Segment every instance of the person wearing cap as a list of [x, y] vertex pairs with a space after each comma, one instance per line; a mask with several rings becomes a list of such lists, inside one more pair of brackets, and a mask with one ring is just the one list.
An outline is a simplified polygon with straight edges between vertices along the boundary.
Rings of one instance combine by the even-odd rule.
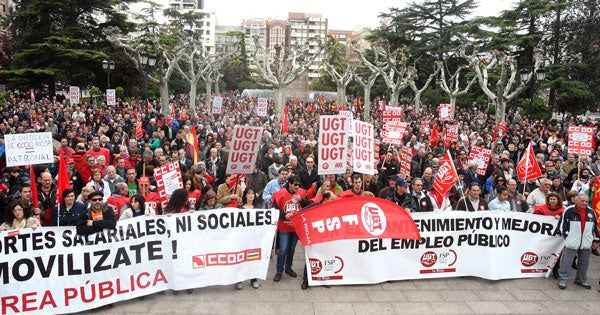
[[396, 175], [391, 175], [391, 176], [387, 178], [388, 186], [385, 187], [381, 189], [378, 195], [378, 197], [383, 199], [387, 199], [387, 197], [393, 194], [395, 190], [396, 186], [396, 181], [399, 177]]
[[417, 206], [415, 200], [409, 195], [408, 190], [409, 183], [402, 178], [398, 178], [396, 181], [396, 186], [394, 191], [391, 195], [387, 197], [387, 199], [404, 208], [407, 212], [412, 212], [417, 210]]
[[104, 229], [114, 229], [116, 225], [116, 216], [114, 211], [103, 203], [103, 192], [95, 191], [88, 195], [88, 198], [91, 202], [90, 208], [83, 214], [79, 218], [77, 225], [77, 234], [82, 235], [90, 235], [101, 231]]

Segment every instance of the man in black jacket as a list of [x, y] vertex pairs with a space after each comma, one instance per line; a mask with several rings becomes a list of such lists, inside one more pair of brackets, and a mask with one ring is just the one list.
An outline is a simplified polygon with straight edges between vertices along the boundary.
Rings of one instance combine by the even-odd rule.
[[114, 211], [103, 203], [103, 192], [95, 191], [88, 195], [88, 199], [92, 202], [89, 210], [80, 216], [77, 225], [77, 234], [82, 235], [90, 235], [101, 231], [104, 229], [114, 229], [116, 226], [116, 216]]

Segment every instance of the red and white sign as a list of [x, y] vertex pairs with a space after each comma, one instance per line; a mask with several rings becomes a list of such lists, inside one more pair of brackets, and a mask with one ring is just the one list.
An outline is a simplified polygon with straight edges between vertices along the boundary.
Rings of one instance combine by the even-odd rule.
[[179, 163], [178, 161], [175, 161], [154, 169], [153, 171], [156, 181], [162, 207], [164, 208], [167, 204], [169, 198], [176, 189], [184, 188]]
[[437, 174], [432, 185], [433, 188], [442, 195], [446, 193], [457, 181], [458, 177], [453, 161], [452, 157], [449, 150], [447, 150], [443, 160], [440, 163]]
[[423, 128], [425, 133], [427, 134], [429, 133], [431, 129], [430, 128], [430, 121], [422, 121], [421, 124], [421, 128]]
[[341, 110], [339, 111], [339, 115], [340, 115], [347, 118], [348, 134], [350, 138], [353, 134], [353, 122], [354, 116], [352, 111], [346, 110]]
[[386, 111], [393, 111], [402, 112], [402, 107], [400, 106], [394, 106], [386, 105], [385, 108]]
[[268, 110], [268, 103], [267, 98], [258, 98], [257, 109], [257, 116], [258, 116], [262, 117], [267, 116]]
[[222, 110], [223, 98], [224, 97], [219, 96], [215, 96], [213, 99], [212, 114], [220, 114]]
[[445, 147], [447, 147], [453, 142], [457, 142], [458, 140], [459, 135], [460, 125], [446, 125], [445, 128], [445, 139], [444, 143]]
[[403, 143], [402, 139], [405, 131], [408, 126], [408, 122], [399, 122], [396, 121], [392, 122], [388, 122], [382, 131], [382, 142], [395, 145], [399, 145]]
[[407, 146], [404, 146], [401, 151], [400, 162], [401, 167], [400, 168], [400, 173], [406, 176], [406, 177], [410, 176], [412, 159], [413, 155], [413, 151], [411, 147]]
[[354, 122], [354, 139], [353, 156], [353, 171], [365, 174], [374, 175], [374, 154], [374, 128], [372, 124], [356, 120]]
[[534, 179], [541, 177], [541, 169], [536, 159], [530, 142], [526, 150], [526, 151], [521, 160], [518, 164], [516, 168], [517, 173], [520, 181]]
[[593, 153], [593, 133], [594, 129], [590, 127], [576, 126], [570, 126], [568, 133], [568, 153], [576, 154], [584, 156], [591, 156]]
[[451, 120], [451, 104], [440, 104], [439, 109], [439, 120], [442, 121], [447, 121]]
[[316, 206], [292, 216], [292, 223], [303, 246], [307, 246], [339, 240], [369, 238], [389, 238], [420, 239], [418, 228], [408, 213], [401, 207], [390, 201], [384, 199], [363, 197], [342, 198]]
[[386, 110], [382, 112], [382, 127], [385, 129], [388, 122], [401, 122], [402, 120], [402, 113], [401, 111], [389, 110], [388, 111], [386, 107]]
[[70, 102], [71, 105], [79, 104], [80, 102], [80, 90], [78, 86], [70, 86], [69, 90]]
[[346, 167], [346, 162], [348, 155], [348, 135], [347, 118], [340, 115], [320, 115], [319, 132], [319, 148], [318, 175], [335, 174], [341, 174], [345, 173]]
[[111, 106], [116, 105], [116, 90], [114, 89], [107, 89], [106, 92], [107, 101], [107, 105]]
[[254, 166], [257, 160], [258, 151], [262, 135], [263, 127], [257, 127], [236, 125], [234, 128], [231, 144], [231, 149], [229, 153], [229, 157], [227, 162], [226, 173], [231, 174], [236, 173], [249, 174], [253, 172]]
[[481, 175], [485, 175], [491, 156], [492, 150], [490, 149], [474, 146], [471, 150], [469, 154], [468, 163], [475, 161], [479, 164], [478, 165], [477, 174]]
[[[552, 235], [558, 221], [551, 217], [524, 213], [512, 213], [493, 211], [480, 211], [469, 213], [462, 211], [430, 212], [410, 213], [420, 230], [421, 240], [376, 237], [370, 236], [360, 239], [338, 240], [305, 246], [306, 262], [310, 272], [308, 279], [310, 285], [345, 285], [379, 283], [392, 280], [423, 279], [472, 276], [493, 280], [516, 278], [544, 277], [547, 271], [551, 270], [562, 248], [563, 238]], [[340, 229], [356, 227], [340, 221]], [[533, 229], [529, 227], [540, 225], [547, 228]], [[525, 226], [514, 224], [516, 222], [523, 222]], [[467, 224], [474, 228], [464, 228]], [[498, 264], [504, 267], [498, 269]]]

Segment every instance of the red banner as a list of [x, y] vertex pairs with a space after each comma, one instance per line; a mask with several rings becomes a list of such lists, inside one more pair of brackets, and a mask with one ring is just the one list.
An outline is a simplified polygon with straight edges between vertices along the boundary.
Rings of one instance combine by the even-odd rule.
[[303, 246], [307, 246], [327, 242], [340, 240], [373, 238], [382, 239], [394, 238], [420, 240], [420, 235], [417, 226], [407, 211], [390, 201], [378, 198], [359, 197], [339, 199], [319, 205], [294, 215], [291, 219], [298, 236]]
[[437, 174], [433, 183], [433, 188], [441, 194], [445, 194], [458, 180], [458, 176], [449, 150], [448, 150], [440, 164]]
[[480, 147], [472, 147], [472, 148], [469, 154], [468, 162], [476, 161], [478, 164], [477, 174], [481, 175], [485, 175], [491, 156], [491, 149], [484, 148]]
[[568, 153], [576, 154], [586, 156], [591, 156], [593, 152], [593, 128], [589, 127], [577, 126], [570, 126], [568, 134]]
[[540, 167], [536, 159], [530, 142], [528, 146], [524, 155], [521, 160], [518, 164], [516, 169], [517, 171], [518, 177], [520, 181], [538, 178], [542, 176]]

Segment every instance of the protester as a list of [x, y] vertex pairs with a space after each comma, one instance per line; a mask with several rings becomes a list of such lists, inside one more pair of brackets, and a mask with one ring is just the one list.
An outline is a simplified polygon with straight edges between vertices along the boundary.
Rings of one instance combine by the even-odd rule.
[[[258, 195], [251, 187], [247, 187], [243, 192], [241, 202], [239, 206], [240, 209], [254, 209], [259, 206]], [[257, 278], [253, 278], [251, 281], [251, 286], [255, 289], [259, 288], [260, 285]], [[236, 289], [241, 290], [243, 289], [242, 282], [238, 282], [235, 286]]]
[[504, 211], [506, 212], [511, 211], [511, 206], [509, 201], [508, 200], [509, 196], [509, 192], [507, 187], [505, 186], [497, 186], [499, 187], [495, 188], [496, 192], [496, 197], [488, 203], [488, 210]]
[[404, 208], [407, 212], [412, 212], [417, 210], [417, 205], [415, 201], [409, 193], [408, 190], [409, 183], [402, 178], [398, 178], [396, 181], [395, 191], [391, 195], [387, 197], [387, 199]]
[[467, 188], [466, 195], [465, 197], [461, 198], [458, 202], [455, 210], [470, 211], [468, 212], [477, 211], [483, 211], [488, 209], [488, 205], [484, 199], [480, 197], [481, 191], [480, 187], [478, 183], [470, 183]]
[[86, 205], [81, 202], [75, 200], [75, 193], [73, 189], [65, 189], [62, 193], [63, 202], [52, 210], [52, 226], [76, 226], [78, 222], [79, 217], [86, 211]]
[[119, 220], [124, 220], [136, 217], [145, 215], [146, 216], [155, 215], [154, 210], [150, 208], [146, 208], [145, 201], [144, 197], [140, 194], [135, 194], [129, 198], [129, 202], [126, 207], [121, 213]]
[[558, 220], [561, 216], [565, 209], [562, 203], [562, 199], [558, 193], [554, 192], [550, 192], [546, 197], [546, 204], [537, 206], [534, 209], [534, 213], [537, 214], [549, 216], [554, 216]]
[[115, 212], [109, 207], [104, 204], [103, 199], [103, 193], [98, 191], [94, 191], [87, 196], [91, 202], [90, 208], [80, 216], [77, 225], [77, 234], [84, 235], [94, 234], [103, 230], [104, 229], [113, 229], [116, 225], [116, 219]]
[[9, 205], [5, 210], [4, 218], [4, 222], [0, 226], [0, 231], [14, 230], [19, 229], [28, 228], [35, 229], [40, 226], [40, 221], [36, 218], [31, 216], [31, 206], [25, 202], [21, 200], [15, 200], [9, 204]]
[[202, 203], [200, 209], [201, 210], [219, 209], [224, 207], [223, 205], [217, 202], [217, 200], [216, 193], [211, 190], [203, 194], [202, 201]]

